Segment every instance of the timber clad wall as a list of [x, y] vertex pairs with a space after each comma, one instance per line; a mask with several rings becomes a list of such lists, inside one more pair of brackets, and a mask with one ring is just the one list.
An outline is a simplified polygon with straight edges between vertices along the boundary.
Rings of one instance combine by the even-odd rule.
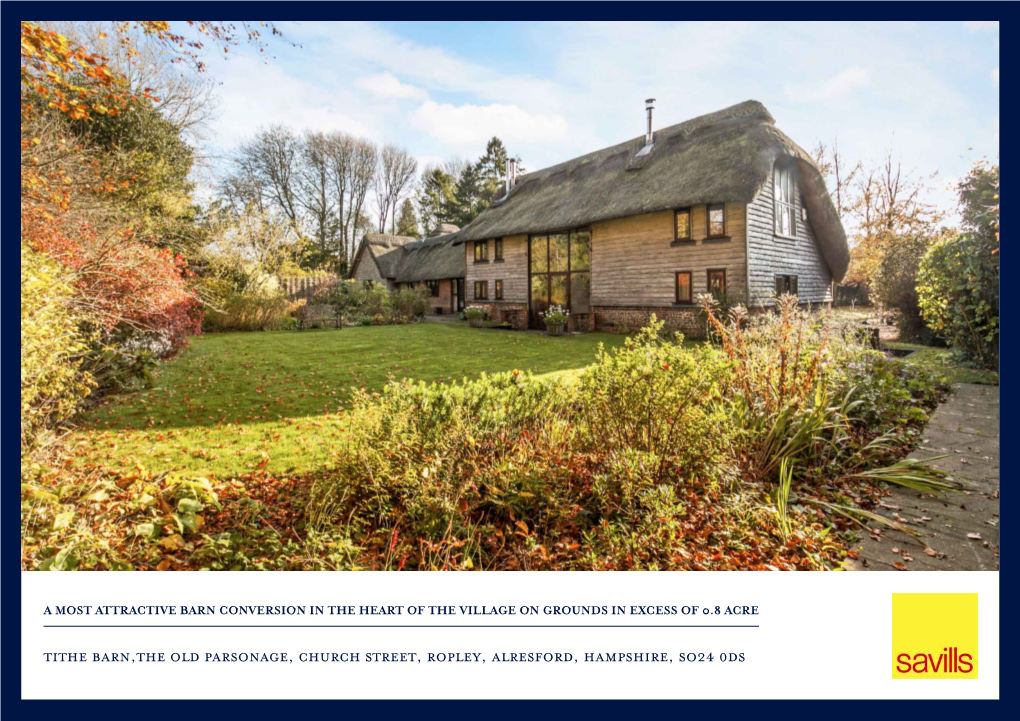
[[[479, 305], [474, 300], [474, 282], [480, 280], [488, 281], [488, 303], [500, 302], [517, 304], [528, 303], [528, 235], [515, 235], [503, 237], [503, 262], [495, 261], [495, 245], [493, 240], [484, 241], [488, 246], [487, 262], [475, 263], [474, 258], [474, 242], [464, 242], [466, 257], [465, 300], [467, 305]], [[495, 301], [495, 280], [503, 280], [503, 301]]]
[[776, 236], [774, 230], [774, 174], [770, 174], [768, 181], [758, 196], [747, 208], [748, 251], [750, 258], [750, 304], [768, 304], [775, 291], [775, 275], [796, 275], [798, 279], [798, 295], [801, 302], [823, 303], [832, 301], [832, 276], [822, 256], [810, 224], [810, 214], [806, 223], [802, 216], [802, 201], [799, 181], [795, 195], [796, 209], [796, 240]]
[[726, 203], [725, 213], [727, 241], [706, 241], [706, 205], [694, 206], [691, 210], [692, 235], [695, 244], [671, 246], [675, 236], [673, 211], [664, 211], [592, 224], [592, 305], [622, 307], [672, 307], [675, 301], [675, 274], [679, 271], [691, 271], [694, 297], [707, 292], [707, 269], [726, 269], [727, 294], [732, 302], [744, 302], [746, 283], [745, 205], [737, 203]]

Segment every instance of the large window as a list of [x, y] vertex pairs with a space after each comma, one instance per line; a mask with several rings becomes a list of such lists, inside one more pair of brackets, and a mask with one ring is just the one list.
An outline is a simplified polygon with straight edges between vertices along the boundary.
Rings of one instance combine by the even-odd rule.
[[707, 287], [709, 292], [717, 298], [722, 298], [726, 292], [726, 273], [725, 269], [709, 269], [707, 272]]
[[777, 275], [775, 278], [775, 290], [777, 297], [785, 294], [798, 295], [797, 275]]
[[682, 271], [676, 273], [676, 303], [681, 304], [693, 304], [692, 274], [690, 271]]
[[691, 217], [691, 213], [689, 208], [684, 208], [675, 210], [675, 219], [674, 223], [675, 235], [674, 241], [687, 241], [692, 240]]
[[474, 262], [486, 262], [488, 255], [487, 251], [488, 249], [488, 241], [476, 241], [474, 244]]
[[475, 281], [474, 286], [474, 298], [476, 299], [483, 300], [488, 298], [488, 281]]
[[496, 238], [494, 241], [494, 257], [495, 261], [503, 261], [503, 242], [502, 238]]
[[793, 239], [796, 235], [796, 203], [795, 198], [796, 188], [795, 173], [792, 165], [784, 165], [776, 164], [775, 169], [774, 195], [775, 201], [775, 234]]
[[573, 314], [591, 313], [591, 283], [590, 279], [591, 259], [591, 233], [587, 228], [565, 232], [530, 236], [529, 243], [530, 308], [532, 326], [541, 327], [541, 314], [552, 305], [564, 306]]
[[722, 238], [726, 236], [725, 215], [725, 204], [711, 204], [707, 206], [707, 238]]

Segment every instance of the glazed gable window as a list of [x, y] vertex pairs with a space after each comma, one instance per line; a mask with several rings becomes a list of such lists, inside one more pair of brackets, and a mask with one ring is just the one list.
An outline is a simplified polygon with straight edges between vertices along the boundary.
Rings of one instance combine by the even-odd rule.
[[721, 238], [726, 236], [725, 217], [725, 205], [721, 203], [717, 204], [711, 204], [707, 206], [707, 238]]
[[775, 234], [793, 239], [796, 235], [796, 203], [795, 198], [796, 188], [795, 173], [792, 165], [782, 165], [778, 164], [775, 166], [774, 189], [775, 205], [774, 209], [775, 225]]
[[482, 262], [487, 261], [488, 255], [488, 241], [476, 241], [474, 244], [474, 262]]

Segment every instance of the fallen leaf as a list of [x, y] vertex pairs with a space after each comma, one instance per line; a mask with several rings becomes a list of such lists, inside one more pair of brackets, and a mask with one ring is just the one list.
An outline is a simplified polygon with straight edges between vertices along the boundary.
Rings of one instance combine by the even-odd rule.
[[928, 546], [925, 550], [926, 555], [933, 557], [937, 557], [941, 554], [935, 550], [929, 547]]
[[907, 568], [906, 564], [901, 561], [898, 561], [893, 564], [893, 567], [897, 569], [898, 570], [905, 571], [908, 569]]
[[157, 566], [157, 571], [166, 571], [169, 569], [170, 563], [168, 559], [163, 559]]
[[966, 535], [969, 539], [976, 540], [981, 540], [982, 538], [981, 534], [979, 533], [970, 533]]

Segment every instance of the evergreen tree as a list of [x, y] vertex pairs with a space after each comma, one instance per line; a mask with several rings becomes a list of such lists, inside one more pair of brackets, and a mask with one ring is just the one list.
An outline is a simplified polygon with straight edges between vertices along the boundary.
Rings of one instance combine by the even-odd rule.
[[418, 238], [420, 234], [418, 227], [418, 220], [414, 205], [410, 198], [406, 198], [402, 202], [398, 219], [396, 220], [395, 233], [401, 236], [406, 236]]
[[421, 225], [426, 238], [442, 223], [453, 223], [456, 219], [456, 184], [454, 178], [439, 167], [426, 168], [418, 195], [418, 209]]

